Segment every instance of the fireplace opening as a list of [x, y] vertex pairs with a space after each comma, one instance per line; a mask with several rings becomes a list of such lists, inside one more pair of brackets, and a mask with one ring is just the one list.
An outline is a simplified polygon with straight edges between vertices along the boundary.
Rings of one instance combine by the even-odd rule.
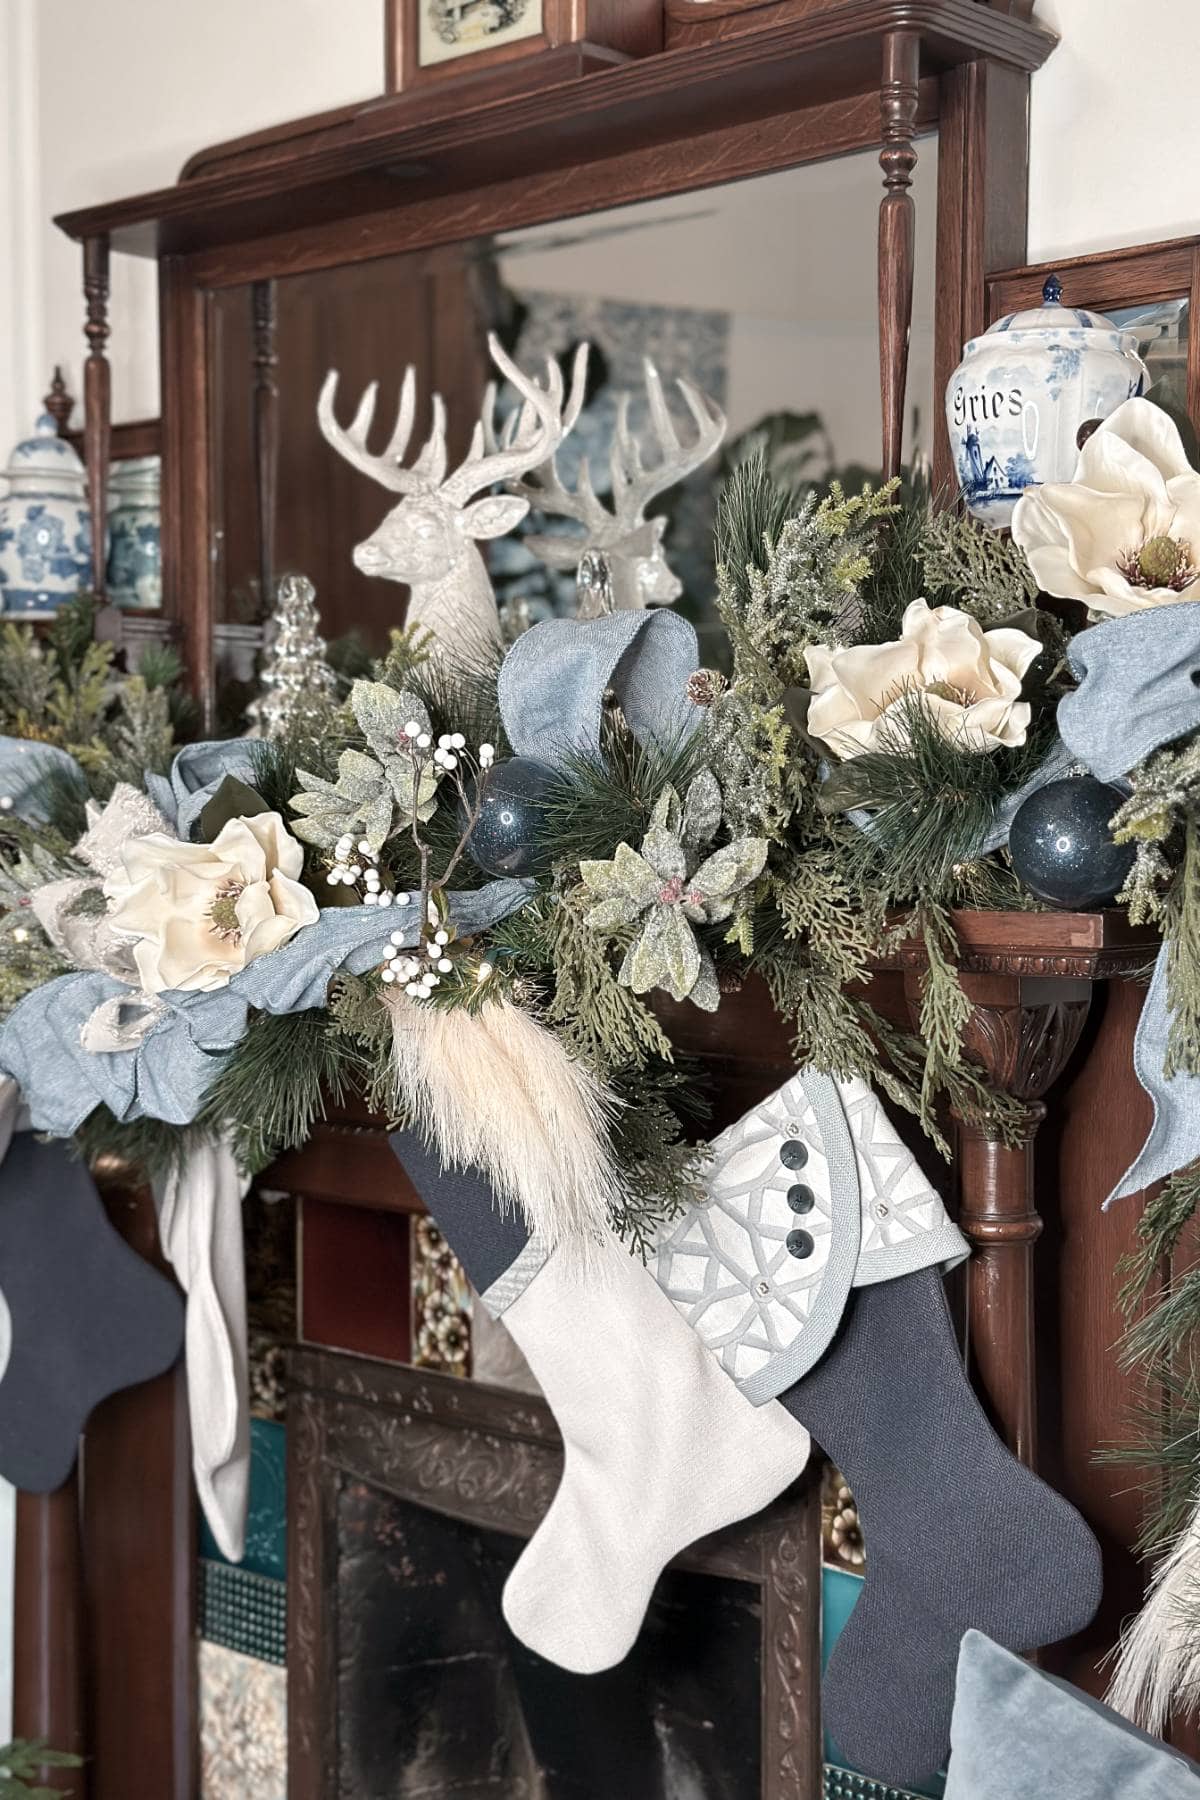
[[338, 1608], [338, 1800], [617, 1800], [756, 1800], [762, 1791], [760, 1748], [762, 1591], [751, 1582], [677, 1569], [668, 1570], [658, 1585], [639, 1641], [621, 1666], [597, 1676], [573, 1676], [522, 1647], [503, 1624], [500, 1601], [505, 1579], [525, 1545], [521, 1537], [463, 1522], [359, 1480], [344, 1483], [337, 1502]]

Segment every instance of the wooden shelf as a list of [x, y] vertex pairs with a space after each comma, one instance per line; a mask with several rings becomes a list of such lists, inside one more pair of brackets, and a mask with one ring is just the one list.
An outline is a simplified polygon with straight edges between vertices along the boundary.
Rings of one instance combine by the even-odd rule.
[[[1153, 959], [1161, 940], [1151, 928], [1132, 926], [1124, 910], [1110, 909], [1092, 912], [1007, 912], [960, 910], [953, 915], [961, 951], [959, 966], [966, 973], [1030, 977], [1099, 980], [1130, 975]], [[877, 966], [896, 968], [922, 966], [926, 958], [920, 940], [909, 940], [892, 959]]]
[[933, 76], [983, 57], [1027, 73], [1041, 66], [1057, 40], [1045, 29], [972, 0], [844, 0], [844, 4], [717, 43], [675, 49], [529, 92], [481, 103], [446, 83], [446, 106], [461, 110], [431, 118], [426, 97], [389, 96], [205, 153], [190, 176], [173, 187], [59, 216], [56, 223], [77, 241], [107, 237], [113, 249], [143, 255], [194, 253], [395, 209], [417, 200], [532, 174], [556, 163], [563, 169], [734, 125], [878, 93], [883, 41], [891, 32], [912, 31], [921, 35], [922, 75]]

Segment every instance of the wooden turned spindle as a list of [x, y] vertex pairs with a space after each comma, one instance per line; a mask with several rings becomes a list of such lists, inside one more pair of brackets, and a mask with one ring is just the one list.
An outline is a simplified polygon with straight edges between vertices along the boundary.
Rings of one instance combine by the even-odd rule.
[[265, 280], [252, 283], [253, 355], [253, 431], [257, 511], [260, 591], [262, 604], [269, 606], [273, 599], [278, 449], [278, 387], [275, 374], [279, 362], [276, 347], [276, 297], [274, 280]]
[[917, 154], [914, 144], [919, 93], [919, 33], [897, 29], [884, 38], [881, 94], [882, 146], [879, 159], [885, 178], [879, 221], [878, 270], [879, 334], [884, 476], [886, 480], [900, 473], [915, 268], [915, 205], [910, 191]]
[[84, 445], [87, 470], [92, 541], [92, 585], [96, 595], [103, 596], [106, 591], [107, 494], [111, 435], [111, 372], [105, 349], [109, 335], [108, 312], [109, 286], [109, 240], [106, 234], [84, 240], [84, 292], [86, 305], [85, 334], [89, 349], [84, 368]]
[[64, 438], [68, 437], [70, 419], [74, 406], [74, 400], [67, 388], [61, 367], [55, 364], [50, 388], [44, 397], [43, 404], [46, 411], [54, 420], [58, 437]]
[[[1090, 1006], [1090, 980], [1023, 974], [1021, 968], [1045, 959], [999, 951], [965, 962], [960, 979], [973, 1008], [964, 1033], [964, 1050], [986, 1073], [996, 1089], [1022, 1105], [1022, 1122], [1018, 1142], [1010, 1145], [986, 1127], [957, 1120], [958, 1224], [974, 1250], [966, 1269], [968, 1362], [975, 1385], [1006, 1443], [1031, 1468], [1037, 1457], [1034, 1248], [1043, 1227], [1034, 1196], [1034, 1144], [1047, 1110], [1042, 1101], [1057, 1080], [1078, 1043]], [[918, 1020], [925, 972], [923, 950], [915, 946], [905, 953], [905, 988], [911, 1016]]]
[[[16, 1501], [16, 1543], [14, 1597], [13, 1735], [47, 1742], [52, 1748], [82, 1755], [86, 1749], [84, 1685], [84, 1616], [78, 1470], [57, 1490], [48, 1494], [18, 1493]], [[42, 1785], [86, 1800], [89, 1783], [86, 1768], [41, 1770]]]
[[1037, 1426], [1035, 1386], [1034, 1248], [1043, 1226], [1034, 1204], [1033, 1155], [1036, 1132], [1045, 1116], [1045, 1106], [1037, 1102], [1026, 1109], [1026, 1130], [1019, 1144], [1011, 1147], [973, 1126], [957, 1121], [960, 1202], [959, 1225], [974, 1249], [967, 1267], [967, 1360], [976, 1388], [989, 1402], [995, 1419], [1013, 1453], [1032, 1469], [1037, 1463]]

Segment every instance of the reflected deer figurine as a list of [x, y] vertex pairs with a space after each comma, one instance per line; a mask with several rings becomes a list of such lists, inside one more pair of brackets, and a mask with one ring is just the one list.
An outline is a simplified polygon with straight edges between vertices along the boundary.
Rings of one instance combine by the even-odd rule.
[[644, 373], [650, 418], [659, 447], [659, 459], [652, 468], [643, 467], [640, 444], [629, 428], [629, 393], [618, 395], [616, 424], [610, 459], [612, 482], [611, 510], [595, 495], [586, 458], [581, 463], [574, 493], [563, 487], [555, 456], [533, 471], [533, 479], [511, 481], [509, 489], [546, 515], [567, 518], [583, 525], [583, 535], [530, 535], [525, 546], [552, 568], [578, 570], [583, 561], [599, 556], [608, 569], [609, 582], [579, 581], [578, 617], [589, 617], [601, 609], [630, 610], [671, 603], [680, 596], [683, 586], [668, 565], [662, 545], [666, 517], [645, 518], [647, 504], [708, 459], [723, 440], [727, 420], [718, 406], [687, 380], [676, 382], [698, 431], [694, 442], [681, 442], [664, 395], [661, 378], [650, 358], [645, 358]]
[[493, 333], [487, 343], [495, 366], [523, 398], [502, 448], [494, 445], [483, 420], [477, 422], [465, 460], [447, 475], [446, 416], [441, 396], [433, 395], [431, 434], [410, 466], [403, 465], [416, 413], [416, 378], [411, 364], [403, 377], [396, 427], [383, 453], [370, 453], [366, 443], [374, 417], [378, 383], [367, 387], [350, 428], [340, 427], [333, 412], [339, 374], [329, 372], [317, 403], [322, 435], [351, 465], [402, 497], [371, 536], [355, 547], [352, 560], [363, 573], [407, 583], [412, 591], [406, 621], [434, 632], [439, 657], [467, 666], [487, 665], [500, 649], [500, 630], [492, 585], [478, 543], [509, 533], [528, 511], [529, 500], [515, 493], [483, 494], [483, 489], [514, 480], [551, 458], [579, 416], [586, 379], [587, 344], [576, 351], [570, 394], [564, 406], [564, 376], [556, 363], [549, 361], [545, 386], [527, 376], [507, 357]]

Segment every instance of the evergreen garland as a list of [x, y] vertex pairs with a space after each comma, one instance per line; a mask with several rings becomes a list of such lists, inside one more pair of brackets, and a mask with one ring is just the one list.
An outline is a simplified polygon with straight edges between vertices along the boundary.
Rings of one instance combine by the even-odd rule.
[[[731, 645], [730, 675], [700, 670], [687, 685], [701, 728], [673, 745], [638, 744], [616, 706], [604, 712], [599, 755], [571, 757], [544, 800], [532, 901], [468, 946], [424, 1004], [478, 1011], [502, 996], [527, 1009], [620, 1101], [610, 1136], [626, 1199], [617, 1227], [642, 1247], [695, 1190], [699, 1075], [678, 1057], [650, 996], [633, 992], [622, 968], [649, 915], [622, 922], [619, 898], [598, 909], [581, 871], [652, 843], [664, 801], [716, 776], [714, 830], [688, 857], [744, 857], [747, 875], [681, 938], [708, 968], [711, 996], [757, 972], [790, 1026], [797, 1059], [876, 1083], [890, 1100], [914, 1112], [941, 1149], [947, 1107], [1003, 1136], [1013, 1127], [1013, 1104], [994, 1094], [962, 1048], [969, 1005], [958, 981], [952, 911], [958, 904], [1029, 905], [1002, 858], [981, 853], [996, 806], [1022, 783], [1045, 750], [1062, 673], [1054, 641], [1026, 681], [1036, 720], [1022, 749], [977, 756], [948, 740], [914, 694], [899, 738], [841, 766], [806, 732], [808, 648], [880, 643], [897, 634], [906, 608], [924, 593], [986, 622], [1023, 617], [1030, 602], [1030, 579], [1011, 547], [918, 501], [900, 506], [895, 488], [798, 496], [773, 480], [761, 449], [727, 476], [717, 508], [718, 608]], [[81, 872], [71, 856], [88, 797], [169, 765], [181, 711], [174, 658], [146, 659], [137, 677], [116, 678], [109, 648], [92, 642], [93, 602], [64, 607], [45, 643], [12, 626], [0, 632], [0, 724], [20, 736], [36, 713], [44, 736], [76, 756], [86, 781], [53, 783], [47, 831], [0, 820], [0, 1009], [65, 967], [39, 931], [11, 927], [25, 895], [44, 881]], [[378, 974], [335, 977], [324, 1009], [290, 1016], [252, 1015], [246, 1036], [224, 1060], [193, 1131], [223, 1134], [253, 1173], [304, 1139], [329, 1107], [355, 1095], [392, 1122], [405, 1118]], [[414, 697], [434, 738], [453, 732], [507, 755], [494, 668], [469, 677], [449, 672], [420, 632], [398, 632], [369, 672], [349, 646], [358, 686], [347, 703], [250, 750], [260, 803], [290, 821], [301, 781], [329, 784], [319, 804], [334, 817], [339, 760], [351, 751], [359, 769], [377, 753], [364, 684]], [[417, 833], [395, 818], [376, 864], [384, 889], [415, 891], [428, 871], [454, 866], [453, 886], [470, 889], [486, 878], [460, 850], [467, 791], [450, 779], [437, 785]], [[907, 937], [923, 941], [927, 963], [919, 1031], [905, 1033], [881, 1019], [863, 997], [872, 971]], [[106, 1149], [162, 1169], [187, 1136], [156, 1125], [120, 1126], [99, 1109], [80, 1134], [87, 1155]], [[322, 903], [359, 904], [361, 896], [327, 884], [336, 859], [323, 823], [305, 847], [304, 877]], [[1183, 878], [1159, 905], [1178, 914], [1181, 977], [1190, 981], [1196, 880]], [[1185, 830], [1173, 810], [1163, 833]], [[486, 982], [470, 971], [486, 959]]]

